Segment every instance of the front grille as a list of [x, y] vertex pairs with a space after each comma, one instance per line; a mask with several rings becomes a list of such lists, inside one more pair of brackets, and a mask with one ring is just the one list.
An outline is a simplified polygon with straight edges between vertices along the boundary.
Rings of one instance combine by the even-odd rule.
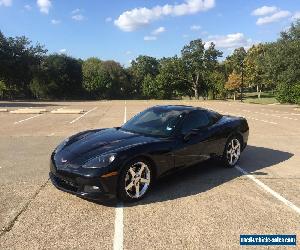
[[80, 167], [77, 165], [69, 163], [64, 163], [66, 164], [56, 164], [57, 168], [57, 169], [62, 170], [73, 169], [77, 169]]
[[54, 176], [52, 176], [57, 185], [62, 188], [73, 192], [77, 192], [78, 190], [78, 188], [75, 183], [65, 180], [53, 175]]

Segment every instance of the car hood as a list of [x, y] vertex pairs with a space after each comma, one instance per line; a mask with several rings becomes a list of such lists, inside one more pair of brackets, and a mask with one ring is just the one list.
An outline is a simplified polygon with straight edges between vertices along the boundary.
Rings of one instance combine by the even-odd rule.
[[83, 164], [89, 159], [108, 152], [116, 152], [126, 148], [155, 141], [159, 138], [150, 137], [135, 133], [130, 132], [117, 128], [111, 128], [109, 129], [98, 130], [92, 131], [87, 131], [71, 137], [67, 144], [63, 149], [56, 153], [55, 160], [62, 164], [66, 162], [76, 164]]

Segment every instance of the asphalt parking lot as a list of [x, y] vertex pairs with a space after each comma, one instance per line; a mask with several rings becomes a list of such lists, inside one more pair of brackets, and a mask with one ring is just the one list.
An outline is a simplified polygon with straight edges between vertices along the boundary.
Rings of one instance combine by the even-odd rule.
[[[48, 112], [40, 115], [0, 113], [0, 249], [184, 249], [240, 249], [239, 240], [240, 234], [296, 234], [299, 248], [300, 230], [300, 109], [286, 105], [259, 105], [236, 102], [206, 101], [140, 101], [58, 102], [0, 102], [0, 107], [12, 110], [23, 107], [40, 107], [52, 110], [66, 107], [83, 109], [89, 112], [82, 114], [52, 114]], [[216, 162], [210, 161], [159, 181], [152, 191], [144, 200], [131, 205], [109, 204], [91, 202], [57, 190], [48, 180], [49, 158], [51, 152], [62, 139], [79, 131], [96, 128], [118, 126], [138, 112], [150, 106], [158, 104], [176, 104], [174, 103], [206, 107], [227, 114], [243, 116], [248, 119], [250, 130], [248, 145], [242, 156], [237, 168], [225, 169]]]

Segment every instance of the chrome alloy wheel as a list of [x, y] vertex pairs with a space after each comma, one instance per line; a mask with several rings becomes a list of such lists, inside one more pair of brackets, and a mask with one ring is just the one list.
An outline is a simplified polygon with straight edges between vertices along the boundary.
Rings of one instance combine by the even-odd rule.
[[240, 142], [237, 138], [233, 138], [228, 144], [226, 152], [226, 158], [230, 166], [234, 166], [236, 164], [240, 157], [241, 151], [241, 147]]
[[145, 194], [149, 187], [151, 179], [151, 173], [149, 168], [145, 163], [141, 162], [137, 162], [129, 168], [126, 174], [125, 179], [125, 190], [127, 195], [132, 198], [137, 199], [141, 197]]

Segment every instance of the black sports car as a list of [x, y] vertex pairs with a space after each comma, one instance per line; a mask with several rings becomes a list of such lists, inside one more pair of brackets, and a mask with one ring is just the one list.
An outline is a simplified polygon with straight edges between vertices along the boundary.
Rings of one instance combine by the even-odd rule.
[[226, 167], [233, 167], [239, 159], [241, 152], [247, 144], [249, 129], [246, 119], [241, 117], [226, 116], [210, 110], [189, 106], [167, 105], [169, 106], [155, 106], [139, 113], [121, 127], [91, 130], [81, 132], [66, 139], [55, 149], [51, 156], [50, 177], [54, 185], [61, 190], [91, 199], [95, 199], [103, 195], [117, 198], [124, 201], [136, 201], [145, 196], [156, 179], [177, 169], [190, 166], [213, 157], [218, 157]]

